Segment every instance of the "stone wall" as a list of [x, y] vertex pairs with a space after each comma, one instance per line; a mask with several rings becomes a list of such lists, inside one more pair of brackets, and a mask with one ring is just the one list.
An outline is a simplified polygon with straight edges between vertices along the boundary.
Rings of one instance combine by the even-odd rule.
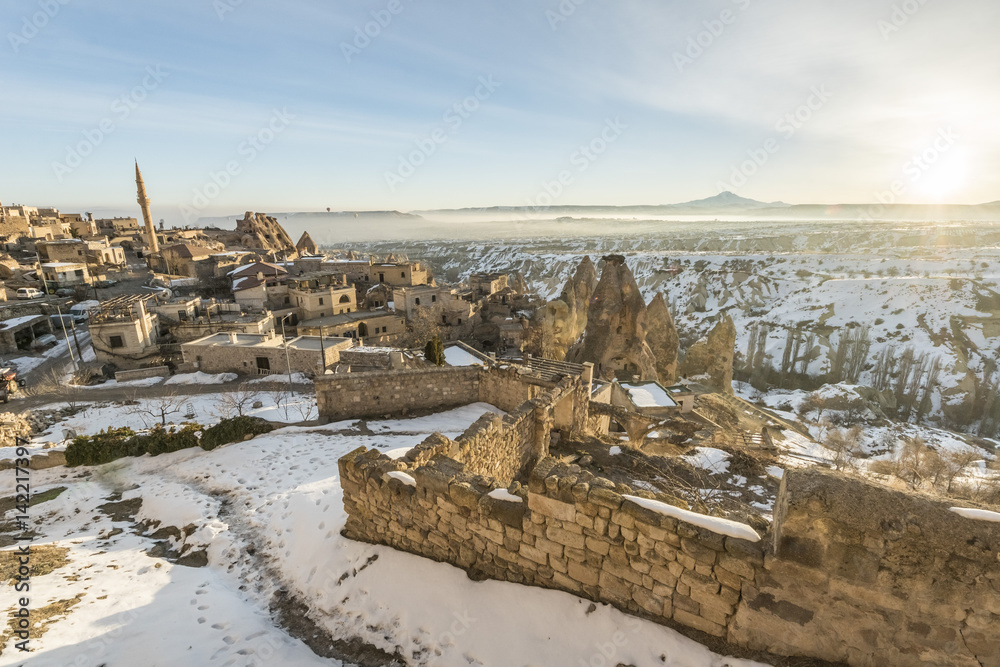
[[[645, 508], [619, 493], [643, 494], [546, 458], [533, 469], [528, 488], [513, 483], [507, 490], [517, 501], [489, 494], [500, 486], [491, 478], [471, 473], [464, 465], [440, 454], [418, 467], [360, 448], [340, 460], [340, 470], [348, 519], [343, 534], [353, 539], [382, 544], [460, 566], [473, 575], [567, 591], [663, 623], [678, 624], [724, 638], [745, 582], [753, 582], [756, 569], [763, 564], [763, 547], [743, 540], [727, 537]], [[393, 469], [407, 472], [415, 482], [412, 486], [386, 474]]]
[[156, 367], [145, 368], [130, 370], [123, 370], [115, 372], [115, 380], [119, 382], [123, 382], [140, 379], [144, 379], [154, 377], [167, 377], [170, 373], [170, 369], [166, 366], [158, 366]]
[[320, 418], [333, 421], [351, 418], [379, 417], [387, 415], [401, 415], [416, 411], [451, 408], [479, 401], [479, 366], [464, 367], [448, 367], [401, 371], [339, 374], [315, 378]]
[[773, 549], [754, 579], [743, 586], [744, 603], [731, 625], [731, 641], [784, 654], [813, 656], [858, 665], [1000, 665], [1000, 523], [967, 518], [950, 511], [951, 503], [924, 496], [896, 491], [817, 470], [800, 470], [787, 473], [776, 508]]
[[[905, 494], [819, 470], [790, 470], [781, 488], [772, 531], [759, 542], [730, 537], [654, 510], [624, 495], [649, 498], [650, 494], [621, 486], [545, 457], [532, 471], [527, 489], [516, 482], [506, 486], [452, 458], [457, 445], [443, 438], [419, 455], [394, 461], [376, 451], [361, 448], [340, 459], [340, 472], [348, 518], [343, 533], [349, 538], [386, 545], [461, 567], [474, 576], [562, 590], [674, 627], [694, 629], [750, 649], [865, 665], [999, 665], [1000, 647], [995, 631], [1000, 625], [1000, 524], [960, 517], [940, 501]], [[386, 474], [400, 470], [402, 479]]]

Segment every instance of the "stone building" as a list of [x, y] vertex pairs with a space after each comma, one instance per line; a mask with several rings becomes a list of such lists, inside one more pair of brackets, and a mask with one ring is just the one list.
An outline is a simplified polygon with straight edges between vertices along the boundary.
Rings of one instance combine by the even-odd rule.
[[112, 218], [95, 219], [94, 222], [97, 227], [98, 232], [109, 237], [127, 236], [140, 235], [140, 228], [137, 219], [133, 217], [116, 217]]
[[380, 311], [361, 311], [302, 321], [298, 325], [298, 331], [303, 334], [341, 337], [362, 339], [367, 344], [389, 344], [397, 342], [407, 332], [405, 319], [394, 313], [384, 310]]
[[180, 345], [185, 367], [209, 373], [233, 372], [244, 375], [281, 375], [289, 372], [321, 376], [339, 361], [341, 351], [351, 348], [355, 343], [354, 339], [342, 338], [321, 338], [317, 336], [301, 336], [287, 340], [287, 346], [280, 336], [265, 334], [218, 333]]
[[134, 368], [156, 364], [160, 355], [158, 330], [159, 326], [158, 316], [149, 310], [149, 305], [156, 300], [152, 294], [135, 294], [116, 297], [102, 303], [100, 309], [90, 315], [90, 329], [92, 344], [99, 362], [112, 363], [121, 368]]
[[86, 262], [50, 262], [41, 264], [42, 276], [46, 289], [51, 290], [66, 287], [89, 284], [90, 276]]
[[487, 297], [501, 291], [508, 286], [508, 275], [500, 273], [475, 273], [470, 276], [468, 281], [471, 288], [477, 297]]
[[354, 287], [347, 284], [344, 276], [328, 272], [290, 276], [286, 284], [291, 307], [298, 309], [298, 319], [303, 320], [310, 320], [357, 311], [356, 292]]
[[214, 250], [204, 247], [182, 243], [161, 247], [157, 256], [150, 257], [150, 266], [155, 272], [173, 275], [191, 277], [199, 277], [195, 264], [198, 261], [207, 259], [213, 254]]

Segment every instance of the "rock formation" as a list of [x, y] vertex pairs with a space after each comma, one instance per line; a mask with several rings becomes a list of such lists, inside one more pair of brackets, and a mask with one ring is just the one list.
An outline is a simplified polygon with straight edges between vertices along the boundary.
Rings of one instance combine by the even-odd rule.
[[581, 260], [574, 274], [567, 282], [559, 298], [546, 304], [534, 313], [528, 335], [527, 349], [532, 353], [545, 358], [564, 360], [567, 352], [583, 332], [587, 324], [589, 304], [597, 283], [596, 268], [588, 255]]
[[680, 373], [684, 377], [701, 379], [705, 384], [728, 394], [734, 394], [732, 386], [736, 336], [735, 326], [729, 315], [725, 314], [707, 335], [688, 349], [679, 367]]
[[309, 234], [308, 231], [304, 231], [299, 240], [296, 244], [295, 247], [300, 256], [309, 255], [314, 255], [318, 254], [318, 247]]
[[278, 255], [296, 256], [296, 247], [291, 238], [274, 217], [261, 213], [255, 213], [247, 211], [242, 219], [237, 221], [236, 232], [240, 239], [240, 243], [244, 248], [271, 251]]
[[647, 307], [645, 333], [647, 341], [654, 355], [659, 382], [667, 387], [676, 382], [679, 345], [679, 338], [671, 315], [665, 299], [662, 293], [656, 295]]
[[605, 264], [598, 284], [590, 303], [584, 335], [567, 354], [566, 360], [577, 363], [592, 362], [595, 366], [595, 376], [604, 378], [617, 377], [630, 380], [637, 375], [643, 380], [657, 380], [655, 357], [647, 342], [645, 332], [646, 306], [633, 274], [620, 254], [603, 257]]

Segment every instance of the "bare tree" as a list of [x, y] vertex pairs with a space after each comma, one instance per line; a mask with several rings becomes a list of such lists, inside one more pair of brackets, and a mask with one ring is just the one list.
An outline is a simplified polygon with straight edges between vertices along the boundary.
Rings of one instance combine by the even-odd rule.
[[162, 426], [167, 426], [169, 416], [183, 413], [185, 398], [172, 391], [155, 397], [139, 399], [133, 394], [131, 399], [127, 402], [126, 413], [138, 416], [148, 426], [158, 423]]
[[838, 429], [833, 429], [828, 432], [823, 442], [824, 446], [836, 453], [833, 462], [836, 469], [854, 468], [856, 458], [862, 453], [861, 442], [862, 430], [860, 426], [854, 426], [845, 431]]
[[260, 386], [250, 382], [242, 382], [235, 388], [224, 392], [216, 405], [215, 415], [224, 419], [247, 415], [261, 396], [261, 390]]

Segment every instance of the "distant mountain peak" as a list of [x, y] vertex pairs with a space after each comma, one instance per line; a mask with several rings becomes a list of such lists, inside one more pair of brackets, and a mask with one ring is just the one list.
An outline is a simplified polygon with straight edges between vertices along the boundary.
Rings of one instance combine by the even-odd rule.
[[683, 207], [712, 208], [724, 207], [729, 208], [762, 208], [783, 207], [790, 206], [783, 202], [778, 202], [768, 203], [742, 197], [730, 191], [724, 191], [719, 194], [708, 198], [677, 204], [674, 206]]

